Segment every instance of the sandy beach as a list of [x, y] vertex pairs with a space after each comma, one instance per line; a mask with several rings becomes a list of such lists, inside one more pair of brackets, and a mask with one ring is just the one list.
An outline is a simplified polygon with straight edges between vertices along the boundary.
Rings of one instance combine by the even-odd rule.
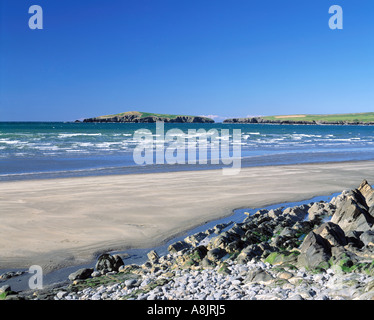
[[42, 265], [44, 272], [66, 266], [80, 264], [94, 259], [96, 254], [106, 251], [155, 246], [184, 231], [208, 221], [230, 215], [235, 208], [255, 208], [277, 203], [306, 200], [314, 196], [327, 195], [347, 189], [357, 187], [363, 179], [374, 182], [374, 162], [370, 161], [350, 162], [243, 168], [238, 175], [231, 176], [223, 175], [221, 170], [217, 170], [90, 177], [7, 182], [0, 183], [0, 213], [1, 217], [0, 234], [0, 269], [11, 268], [27, 268], [32, 265]]

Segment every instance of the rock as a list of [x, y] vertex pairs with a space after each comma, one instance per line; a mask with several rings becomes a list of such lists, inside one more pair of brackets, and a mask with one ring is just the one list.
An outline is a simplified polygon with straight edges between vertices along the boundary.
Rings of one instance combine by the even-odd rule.
[[137, 287], [138, 281], [139, 280], [134, 279], [130, 279], [125, 281], [125, 286], [130, 289], [131, 288], [135, 287], [136, 285]]
[[358, 248], [362, 248], [364, 245], [364, 243], [360, 240], [360, 236], [361, 236], [363, 232], [351, 231], [350, 231], [346, 233], [346, 237], [348, 244]]
[[155, 250], [153, 250], [147, 254], [147, 256], [151, 263], [157, 263], [160, 257], [159, 256]]
[[19, 276], [25, 273], [24, 271], [11, 271], [3, 273], [0, 277], [1, 280], [5, 280], [15, 277]]
[[318, 234], [322, 237], [328, 241], [331, 246], [343, 246], [347, 245], [347, 239], [346, 239], [344, 231], [340, 228], [340, 226], [336, 224], [331, 222], [326, 222], [328, 223], [323, 223], [321, 226], [314, 230], [314, 233]]
[[285, 272], [282, 272], [276, 276], [280, 279], [284, 279], [287, 280], [293, 277], [293, 274], [289, 272], [283, 271]]
[[315, 203], [309, 208], [308, 213], [308, 220], [314, 222], [318, 222], [318, 220], [321, 220], [324, 216], [329, 215], [330, 215], [328, 210], [326, 210], [326, 206], [327, 208], [329, 204], [327, 204], [320, 202], [316, 202], [318, 203]]
[[221, 274], [223, 274], [230, 275], [231, 273], [230, 269], [229, 269], [227, 264], [225, 263], [221, 263], [218, 268], [217, 272]]
[[237, 262], [240, 264], [244, 264], [248, 262], [254, 258], [262, 255], [263, 251], [260, 247], [259, 245], [253, 244], [246, 247], [246, 248], [241, 251], [237, 258]]
[[362, 233], [359, 238], [363, 243], [366, 246], [374, 246], [374, 231], [369, 230]]
[[207, 248], [204, 246], [202, 245], [197, 247], [192, 250], [190, 256], [193, 260], [197, 262], [201, 262], [207, 254], [208, 252]]
[[100, 271], [94, 271], [93, 273], [92, 271], [91, 277], [94, 277], [92, 278], [97, 277], [98, 277], [102, 275]]
[[58, 299], [61, 299], [65, 297], [68, 293], [65, 291], [59, 291], [56, 295]]
[[98, 259], [96, 263], [95, 268], [96, 271], [109, 272], [114, 271], [118, 272], [119, 268], [124, 265], [122, 258], [118, 255], [102, 254]]
[[290, 228], [290, 227], [286, 227], [281, 231], [280, 236], [283, 237], [287, 237], [291, 238], [295, 236], [296, 232], [296, 230]]
[[374, 191], [371, 186], [367, 181], [368, 180], [363, 180], [358, 189], [357, 189], [364, 198], [367, 206], [370, 208], [370, 207], [374, 206]]
[[272, 265], [282, 265], [284, 264], [289, 265], [294, 265], [297, 263], [298, 257], [299, 252], [292, 252], [294, 251], [289, 252], [287, 251], [279, 252], [275, 251], [277, 252], [273, 252], [269, 255], [268, 255], [264, 261]]
[[207, 258], [206, 256], [205, 258], [203, 258], [200, 264], [200, 266], [204, 268], [205, 269], [211, 269], [215, 267], [215, 263]]
[[0, 293], [9, 292], [11, 291], [11, 287], [9, 285], [5, 285], [1, 287], [0, 288]]
[[171, 253], [176, 253], [181, 251], [185, 249], [190, 249], [191, 247], [191, 245], [186, 243], [185, 241], [179, 241], [175, 243], [170, 245], [168, 248], [168, 251]]
[[185, 238], [184, 241], [189, 244], [190, 244], [194, 247], [198, 246], [200, 242], [206, 238], [207, 237], [207, 233], [203, 232], [200, 232]]
[[209, 250], [207, 253], [207, 258], [214, 261], [219, 260], [224, 257], [227, 253], [226, 251], [220, 248], [216, 248]]
[[300, 254], [298, 258], [298, 264], [304, 267], [314, 269], [314, 268], [324, 266], [325, 268], [328, 264], [328, 261], [331, 257], [331, 247], [328, 241], [319, 235], [311, 231], [306, 237], [301, 245], [300, 250]]
[[300, 206], [299, 206], [288, 208], [286, 208], [283, 212], [283, 216], [287, 216], [286, 215], [290, 218], [295, 222], [298, 221], [302, 221], [305, 217], [308, 211], [309, 207], [310, 206], [304, 205]]
[[353, 190], [343, 194], [339, 199], [336, 210], [334, 214], [331, 219], [331, 222], [338, 224], [346, 234], [350, 231], [365, 231], [370, 230], [374, 223], [374, 218], [369, 214], [367, 205], [363, 196], [357, 190]]
[[304, 300], [304, 298], [299, 294], [294, 294], [290, 295], [287, 299], [288, 300]]
[[276, 208], [278, 209], [272, 209], [268, 211], [268, 216], [273, 219], [278, 218], [282, 213], [282, 209], [280, 208]]
[[267, 284], [273, 280], [274, 279], [272, 275], [269, 273], [261, 269], [257, 269], [255, 270], [251, 270], [246, 277], [243, 282], [246, 283], [254, 282], [257, 283], [263, 284]]
[[93, 272], [94, 270], [91, 268], [82, 268], [72, 273], [68, 276], [69, 280], [73, 281], [78, 280], [84, 280], [89, 278]]

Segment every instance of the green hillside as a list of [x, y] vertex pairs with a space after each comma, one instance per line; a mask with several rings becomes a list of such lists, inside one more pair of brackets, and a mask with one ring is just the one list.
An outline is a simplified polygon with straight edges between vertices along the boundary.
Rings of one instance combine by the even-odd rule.
[[358, 113], [336, 114], [312, 115], [309, 114], [291, 115], [264, 116], [260, 118], [273, 121], [298, 121], [332, 122], [346, 121], [349, 122], [374, 122], [374, 112], [369, 112], [365, 113]]
[[130, 111], [128, 112], [119, 113], [117, 114], [107, 115], [96, 117], [99, 119], [111, 118], [115, 117], [132, 116], [130, 115], [136, 116], [140, 118], [153, 117], [161, 117], [165, 118], [174, 119], [177, 117], [187, 117], [185, 116], [193, 117], [189, 115], [182, 115], [162, 114], [152, 113], [135, 111]]

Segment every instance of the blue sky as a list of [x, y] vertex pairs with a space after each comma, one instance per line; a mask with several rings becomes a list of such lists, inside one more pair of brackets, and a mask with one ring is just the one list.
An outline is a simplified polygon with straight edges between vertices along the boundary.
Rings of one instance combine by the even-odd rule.
[[[136, 110], [161, 113], [203, 115], [217, 115], [221, 117], [241, 117], [251, 115], [364, 112], [374, 111], [374, 0], [368, 0], [282, 0], [255, 1], [249, 0], [93, 0], [88, 1], [70, 0], [0, 0], [0, 121], [69, 121], [81, 118]], [[339, 4], [344, 9], [344, 30], [329, 30], [329, 6]], [[36, 4], [43, 8], [44, 30], [29, 30], [29, 7]]]

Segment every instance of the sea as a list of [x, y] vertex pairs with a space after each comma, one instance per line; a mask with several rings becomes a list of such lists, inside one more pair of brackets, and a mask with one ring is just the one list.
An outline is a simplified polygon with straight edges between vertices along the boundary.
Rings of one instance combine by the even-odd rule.
[[[104, 175], [217, 169], [230, 166], [229, 162], [220, 161], [220, 153], [217, 158], [213, 157], [213, 147], [229, 145], [229, 156], [240, 157], [241, 168], [249, 167], [309, 163], [374, 160], [374, 126], [354, 125], [300, 125], [242, 124], [164, 123], [162, 132], [158, 131], [155, 123], [102, 123], [48, 122], [0, 122], [0, 181], [6, 181]], [[161, 145], [175, 155], [181, 150], [174, 147], [177, 140], [186, 142], [186, 151], [183, 156], [186, 161], [174, 163], [166, 161], [161, 163], [156, 161], [156, 148]], [[146, 148], [141, 154], [141, 144], [145, 142], [148, 138], [147, 152], [151, 149], [154, 155], [151, 160], [141, 163], [135, 159], [134, 154], [146, 155]], [[206, 162], [199, 161], [199, 144], [205, 141], [208, 152]], [[196, 144], [196, 162], [190, 161], [188, 149], [192, 142]], [[174, 134], [174, 138], [170, 139], [170, 132]], [[147, 134], [140, 140], [141, 133]], [[239, 138], [233, 134], [239, 132]]]

